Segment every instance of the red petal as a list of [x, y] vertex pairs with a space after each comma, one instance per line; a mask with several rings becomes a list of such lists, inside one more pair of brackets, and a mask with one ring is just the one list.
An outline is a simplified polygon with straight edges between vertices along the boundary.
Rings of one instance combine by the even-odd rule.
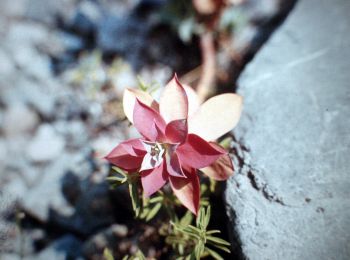
[[137, 99], [136, 100], [134, 110], [133, 118], [134, 124], [139, 133], [147, 139], [151, 141], [156, 141], [159, 136], [159, 132], [164, 132], [165, 130], [165, 125], [166, 125], [163, 119], [158, 112], [149, 107], [142, 103]]
[[105, 158], [106, 159], [112, 164], [127, 171], [131, 171], [136, 170], [140, 167], [143, 159], [143, 157], [146, 153], [142, 144], [140, 140], [138, 139], [132, 139], [121, 143], [110, 152]]
[[219, 159], [209, 166], [201, 169], [201, 171], [209, 177], [218, 181], [222, 181], [226, 180], [231, 176], [233, 175], [234, 171], [232, 161], [228, 154], [224, 154], [226, 155], [222, 155]]
[[222, 181], [226, 180], [231, 176], [233, 175], [234, 171], [232, 161], [230, 157], [224, 148], [219, 145], [215, 143], [211, 142], [210, 144], [215, 148], [218, 150], [226, 154], [224, 154], [217, 160], [212, 164], [207, 167], [201, 169], [201, 171], [209, 177], [218, 181]]
[[137, 139], [131, 139], [120, 143], [120, 146], [128, 153], [133, 156], [144, 156], [146, 152], [145, 148], [142, 142], [139, 138], [135, 138]]
[[167, 173], [164, 169], [164, 162], [156, 168], [151, 170], [141, 172], [141, 181], [144, 192], [147, 197], [151, 196], [153, 194], [163, 187], [167, 181], [168, 177]]
[[219, 157], [225, 153], [221, 150], [214, 147], [209, 143], [200, 137], [194, 134], [189, 134], [185, 143], [179, 146], [176, 151], [179, 157], [181, 163], [197, 169], [203, 168], [211, 164], [216, 161]]
[[192, 172], [187, 174], [188, 178], [181, 178], [170, 176], [169, 177], [170, 182], [172, 189], [174, 193], [183, 205], [196, 215], [197, 215], [199, 207], [200, 197], [200, 188], [199, 179], [196, 173], [195, 169], [192, 169]]
[[188, 101], [185, 89], [178, 80], [176, 74], [175, 74], [172, 80], [166, 85], [160, 98], [159, 109], [161, 114], [167, 123], [174, 120], [186, 119], [188, 115]]
[[173, 153], [171, 156], [167, 155], [166, 161], [166, 165], [168, 174], [175, 177], [186, 178], [186, 177], [181, 167], [178, 157], [176, 153]]
[[168, 141], [172, 143], [182, 143], [186, 140], [187, 134], [187, 120], [185, 119], [181, 119], [183, 120], [175, 120], [168, 123], [165, 129], [165, 135]]

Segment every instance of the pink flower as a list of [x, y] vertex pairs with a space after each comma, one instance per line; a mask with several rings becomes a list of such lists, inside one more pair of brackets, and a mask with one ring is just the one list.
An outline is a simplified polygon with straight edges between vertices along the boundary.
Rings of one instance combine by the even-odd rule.
[[241, 112], [242, 98], [235, 94], [224, 94], [213, 97], [200, 106], [195, 92], [189, 86], [182, 86], [176, 76], [166, 85], [160, 98], [159, 104], [147, 93], [133, 89], [125, 90], [123, 100], [124, 111], [127, 117], [134, 125], [142, 137], [125, 141], [121, 143], [110, 152], [106, 157], [109, 162], [128, 172], [140, 172], [143, 190], [146, 196], [150, 196], [161, 188], [169, 181], [173, 191], [183, 205], [196, 214], [199, 208], [200, 192], [200, 187], [197, 169], [201, 169], [208, 176], [217, 180], [225, 180], [233, 174], [233, 166], [227, 152], [213, 141], [229, 131], [237, 124]]

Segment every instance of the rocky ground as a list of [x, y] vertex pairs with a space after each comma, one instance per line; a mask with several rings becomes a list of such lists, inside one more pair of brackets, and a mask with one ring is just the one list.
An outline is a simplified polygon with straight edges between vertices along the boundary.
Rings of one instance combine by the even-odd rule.
[[350, 147], [349, 119], [350, 114], [349, 63], [350, 54], [349, 47], [350, 4], [347, 0], [327, 1], [300, 0], [285, 22], [275, 33], [244, 71], [239, 81], [238, 92], [245, 97], [245, 109], [240, 123], [234, 133], [239, 145], [235, 148], [237, 152], [236, 165], [239, 165], [239, 173], [227, 182], [226, 197], [233, 225], [232, 230], [238, 241], [243, 255], [249, 259], [349, 259], [350, 255], [349, 241], [350, 211], [349, 172], [350, 164], [348, 158]]
[[[186, 44], [173, 32], [162, 38], [164, 26], [158, 26], [153, 19], [154, 12], [165, 1], [85, 1], [63, 0], [52, 1], [38, 0], [1, 0], [0, 21], [1, 25], [0, 62], [0, 211], [2, 215], [0, 225], [0, 245], [1, 259], [17, 259], [20, 255], [28, 259], [59, 259], [84, 257], [96, 260], [106, 246], [115, 247], [118, 243], [120, 256], [136, 250], [138, 241], [131, 242], [130, 237], [140, 237], [145, 241], [157, 232], [150, 226], [142, 226], [136, 231], [130, 224], [132, 213], [126, 191], [110, 191], [105, 180], [110, 168], [102, 158], [118, 142], [136, 134], [125, 122], [120, 103], [121, 93], [125, 87], [135, 87], [137, 83], [136, 75], [140, 75], [146, 82], [157, 81], [161, 86], [169, 79], [174, 71], [184, 73], [200, 65], [200, 53], [196, 44]], [[268, 0], [263, 4], [258, 1], [250, 1], [240, 9], [248, 21], [236, 35], [235, 50], [249, 59], [267, 37], [287, 9], [278, 1]], [[145, 243], [148, 256], [155, 256], [155, 251], [151, 240]], [[238, 67], [242, 68], [245, 63], [240, 63]]]

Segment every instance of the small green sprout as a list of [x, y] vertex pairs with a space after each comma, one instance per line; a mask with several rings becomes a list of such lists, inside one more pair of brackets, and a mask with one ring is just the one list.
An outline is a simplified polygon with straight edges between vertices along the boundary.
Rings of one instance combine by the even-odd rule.
[[139, 76], [137, 76], [138, 85], [139, 89], [150, 94], [152, 94], [157, 91], [160, 87], [159, 83], [154, 81], [153, 81], [149, 84], [145, 83], [141, 77]]

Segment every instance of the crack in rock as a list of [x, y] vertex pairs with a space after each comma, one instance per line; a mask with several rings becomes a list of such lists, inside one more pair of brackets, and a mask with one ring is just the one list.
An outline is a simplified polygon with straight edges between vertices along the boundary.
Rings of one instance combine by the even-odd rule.
[[255, 190], [262, 194], [264, 198], [271, 202], [277, 203], [283, 206], [288, 206], [284, 201], [282, 197], [278, 196], [272, 189], [270, 186], [262, 177], [261, 171], [252, 166], [250, 152], [248, 148], [241, 143], [243, 142], [238, 142], [232, 134], [231, 136], [233, 139], [230, 152], [232, 155], [233, 162], [236, 169], [237, 173], [242, 175], [248, 178], [251, 185]]

